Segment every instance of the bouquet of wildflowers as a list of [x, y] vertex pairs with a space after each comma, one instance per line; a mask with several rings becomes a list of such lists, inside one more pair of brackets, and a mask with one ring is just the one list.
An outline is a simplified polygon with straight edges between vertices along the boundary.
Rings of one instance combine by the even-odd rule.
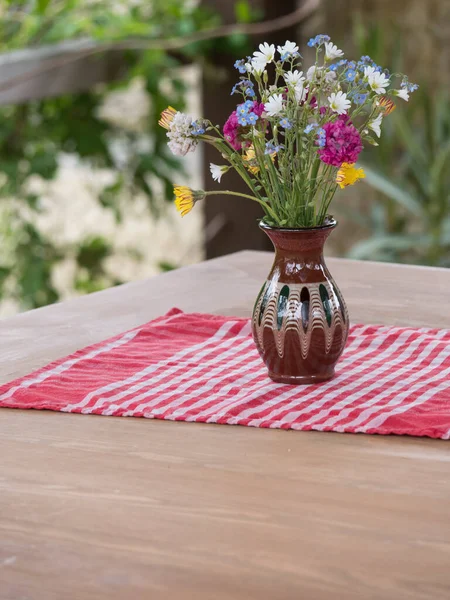
[[249, 187], [248, 195], [224, 190], [218, 191], [193, 190], [185, 186], [174, 186], [175, 202], [182, 215], [187, 214], [197, 201], [213, 194], [237, 195], [258, 202], [265, 212], [264, 222], [270, 226], [292, 228], [316, 227], [326, 223], [329, 205], [337, 189], [352, 185], [364, 176], [364, 171], [355, 164], [365, 143], [378, 145], [383, 118], [395, 110], [395, 97], [408, 101], [410, 93], [419, 87], [400, 74], [391, 74], [366, 56], [357, 61], [343, 59], [343, 52], [332, 43], [327, 35], [318, 35], [307, 43], [315, 51], [315, 63], [307, 69], [303, 65], [296, 43], [288, 41], [282, 46], [261, 44], [253, 56], [234, 63], [241, 77], [231, 91], [242, 98], [229, 118], [222, 129], [205, 119], [196, 120], [170, 107], [163, 112], [159, 124], [167, 129], [170, 150], [178, 156], [194, 150], [200, 141], [212, 144], [219, 152], [225, 164], [210, 164], [212, 178], [217, 181], [233, 167]]

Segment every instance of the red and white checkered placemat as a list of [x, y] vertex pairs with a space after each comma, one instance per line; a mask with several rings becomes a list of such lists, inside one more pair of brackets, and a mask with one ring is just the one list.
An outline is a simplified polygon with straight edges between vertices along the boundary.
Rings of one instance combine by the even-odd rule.
[[50, 410], [91, 414], [138, 417], [290, 429], [425, 436], [450, 439], [450, 330], [357, 325], [352, 327], [344, 354], [337, 367], [337, 376], [329, 382], [307, 386], [291, 386], [273, 383], [269, 378], [254, 345], [248, 319], [198, 314], [186, 314], [175, 309], [167, 315], [107, 341], [88, 347], [22, 378], [0, 387], [0, 407]]

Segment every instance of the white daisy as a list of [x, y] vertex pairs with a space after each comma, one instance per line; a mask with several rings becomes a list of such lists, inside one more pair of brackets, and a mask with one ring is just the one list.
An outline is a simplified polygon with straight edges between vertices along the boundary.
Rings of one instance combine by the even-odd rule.
[[250, 67], [250, 71], [252, 74], [261, 75], [264, 71], [267, 64], [267, 62], [262, 58], [254, 58], [251, 60]]
[[368, 78], [367, 79], [376, 72], [374, 67], [372, 66], [366, 66], [364, 69], [364, 78]]
[[398, 90], [394, 90], [394, 94], [399, 97], [406, 101], [410, 100], [409, 99], [409, 94], [406, 88], [405, 88]]
[[266, 61], [264, 62], [269, 63], [274, 60], [275, 52], [275, 47], [272, 43], [270, 46], [267, 42], [263, 42], [265, 43], [259, 45], [259, 52], [257, 51], [254, 52], [253, 55], [258, 61]]
[[368, 82], [370, 87], [376, 94], [380, 94], [385, 93], [386, 88], [389, 86], [389, 78], [385, 74], [375, 70], [373, 67], [370, 66], [365, 68], [364, 73], [365, 78]]
[[344, 55], [343, 51], [337, 48], [338, 47], [331, 42], [327, 42], [329, 43], [325, 43], [325, 59], [328, 61], [334, 60], [336, 58], [340, 57]]
[[389, 85], [389, 80], [384, 73], [377, 72], [370, 76], [369, 81], [369, 85], [372, 90], [377, 94], [381, 94], [385, 93], [386, 89]]
[[351, 103], [347, 98], [346, 94], [340, 91], [336, 93], [332, 93], [328, 98], [329, 104], [333, 111], [339, 114], [343, 114], [347, 112], [351, 105]]
[[214, 181], [220, 182], [221, 180], [222, 175], [226, 173], [230, 168], [230, 166], [224, 165], [218, 165], [211, 163], [210, 164], [210, 170], [212, 177]]
[[383, 117], [380, 113], [377, 118], [372, 121], [368, 123], [368, 128], [375, 132], [375, 133], [379, 138], [381, 134], [381, 125]]
[[269, 116], [277, 116], [283, 109], [283, 94], [275, 94], [269, 98], [268, 102], [264, 103], [264, 109]]
[[294, 87], [300, 83], [303, 83], [305, 80], [305, 78], [302, 71], [294, 70], [296, 71], [290, 71], [285, 73], [284, 77], [287, 84], [292, 86], [293, 87]]
[[284, 45], [282, 46], [278, 46], [277, 49], [282, 58], [284, 59], [298, 52], [299, 48], [295, 43], [296, 42], [286, 41]]

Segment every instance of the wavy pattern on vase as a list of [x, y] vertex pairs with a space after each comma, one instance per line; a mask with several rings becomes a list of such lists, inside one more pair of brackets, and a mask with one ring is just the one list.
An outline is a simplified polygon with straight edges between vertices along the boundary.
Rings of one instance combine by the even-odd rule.
[[[332, 280], [309, 284], [288, 284], [268, 280], [265, 285], [257, 301], [253, 315], [253, 329], [258, 348], [262, 353], [264, 331], [269, 330], [273, 336], [278, 355], [282, 358], [285, 352], [285, 339], [288, 332], [292, 331], [297, 335], [302, 358], [306, 360], [310, 351], [312, 337], [315, 330], [320, 330], [324, 333], [325, 345], [325, 353], [330, 353], [338, 327], [341, 333], [339, 347], [332, 350], [339, 356], [344, 348], [348, 334], [348, 315], [346, 306]], [[280, 303], [280, 294], [286, 298], [286, 287], [288, 291], [287, 300]], [[305, 310], [306, 298], [308, 298], [307, 315]]]

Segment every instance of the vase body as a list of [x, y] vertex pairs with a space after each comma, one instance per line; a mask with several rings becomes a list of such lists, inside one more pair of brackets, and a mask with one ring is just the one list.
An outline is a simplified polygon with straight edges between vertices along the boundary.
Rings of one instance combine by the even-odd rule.
[[335, 366], [345, 346], [349, 328], [349, 319], [347, 309], [341, 294], [325, 264], [323, 254], [325, 241], [336, 225], [334, 219], [329, 218], [325, 226], [306, 229], [290, 229], [274, 228], [261, 224], [261, 229], [270, 237], [275, 249], [275, 259], [271, 270], [256, 300], [252, 318], [252, 333], [260, 355], [266, 365], [271, 379], [278, 383], [295, 384], [307, 384], [324, 381], [333, 377]]

